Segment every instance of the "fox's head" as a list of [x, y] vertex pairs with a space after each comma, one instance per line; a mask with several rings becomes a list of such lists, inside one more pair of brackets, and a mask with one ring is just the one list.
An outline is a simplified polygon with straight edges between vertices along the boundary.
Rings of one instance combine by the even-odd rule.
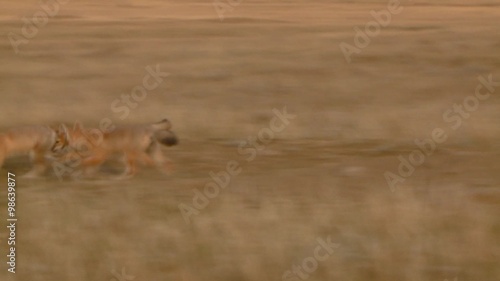
[[55, 138], [53, 146], [51, 147], [51, 151], [55, 153], [57, 153], [65, 150], [69, 145], [69, 140], [70, 138], [69, 133], [67, 127], [63, 124], [61, 124], [55, 131]]

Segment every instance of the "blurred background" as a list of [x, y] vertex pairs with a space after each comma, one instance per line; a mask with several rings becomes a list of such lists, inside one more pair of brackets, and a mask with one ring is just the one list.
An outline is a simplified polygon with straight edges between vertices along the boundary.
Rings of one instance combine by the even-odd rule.
[[[116, 124], [148, 123], [170, 118], [181, 145], [163, 150], [175, 165], [175, 172], [167, 177], [148, 167], [132, 180], [119, 182], [107, 180], [60, 182], [50, 174], [46, 179], [18, 182], [18, 266], [16, 275], [0, 272], [1, 280], [122, 280], [114, 274], [124, 268], [130, 280], [305, 280], [298, 275], [283, 275], [312, 255], [319, 239], [329, 237], [341, 246], [306, 277], [310, 280], [496, 280], [500, 274], [498, 263], [500, 256], [500, 183], [498, 157], [500, 153], [500, 86], [454, 131], [442, 115], [474, 94], [481, 75], [500, 82], [499, 1], [399, 1], [402, 11], [391, 16], [390, 23], [347, 61], [339, 46], [342, 42], [355, 46], [356, 26], [363, 30], [373, 18], [370, 12], [387, 10], [389, 1], [254, 1], [170, 1], [134, 0], [0, 1], [0, 129], [29, 124], [72, 124], [78, 120], [90, 127], [97, 127], [102, 119], [109, 118]], [[397, 174], [400, 154], [406, 157], [417, 148], [413, 141], [430, 138], [434, 128], [442, 128], [449, 137], [396, 189], [391, 191], [383, 174], [388, 170]], [[242, 172], [187, 224], [179, 208], [180, 203], [192, 205], [194, 193], [211, 181], [210, 172], [224, 171], [229, 160], [241, 163]], [[257, 137], [275, 116], [273, 109], [284, 109], [297, 117], [250, 161], [237, 148], [249, 137]], [[140, 101], [131, 106], [126, 117], [116, 110], [148, 74], [148, 66], [169, 74]], [[7, 170], [21, 174], [30, 168], [26, 157], [10, 159], [2, 169], [1, 181], [6, 182]], [[0, 231], [1, 251], [5, 258], [7, 231]], [[2, 187], [0, 203], [7, 208], [6, 190]], [[112, 161], [106, 165], [120, 169], [120, 164]]]

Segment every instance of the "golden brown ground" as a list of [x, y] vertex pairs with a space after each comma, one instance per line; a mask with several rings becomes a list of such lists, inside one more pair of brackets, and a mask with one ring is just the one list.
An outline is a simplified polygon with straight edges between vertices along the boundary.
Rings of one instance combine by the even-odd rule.
[[[23, 15], [30, 18], [41, 7], [38, 1], [18, 1], [0, 1], [0, 127], [79, 121], [94, 127], [104, 117], [123, 124], [155, 121], [168, 116], [181, 142], [178, 147], [165, 149], [177, 168], [170, 177], [145, 167], [136, 178], [126, 181], [99, 180], [58, 182], [53, 176], [40, 180], [18, 180], [18, 262], [16, 275], [6, 273], [5, 263], [7, 231], [0, 230], [1, 280], [115, 280], [112, 271], [123, 269], [136, 280], [281, 280], [283, 273], [313, 254], [317, 238], [330, 236], [340, 247], [307, 280], [494, 280], [500, 276], [500, 175], [500, 87], [454, 132], [441, 115], [475, 91], [479, 75], [493, 74], [495, 82], [500, 80], [500, 7], [498, 1], [423, 1], [401, 2], [404, 8], [349, 65], [340, 51], [340, 42], [353, 43], [355, 25], [362, 28], [371, 19], [370, 10], [386, 9], [387, 1], [243, 1], [220, 22], [210, 1], [69, 1], [16, 55], [6, 38], [9, 32], [21, 33]], [[449, 137], [413, 174], [392, 193], [384, 178], [384, 171], [397, 171], [399, 155], [407, 156], [415, 147], [413, 140], [428, 138], [435, 127], [443, 128]], [[179, 203], [191, 204], [194, 189], [202, 189], [210, 180], [209, 171], [222, 171], [230, 159], [240, 162], [243, 171], [187, 226], [178, 208]], [[251, 163], [238, 153], [238, 143], [269, 125], [273, 108], [285, 107], [297, 117]], [[146, 66], [158, 64], [171, 75], [123, 120], [109, 108], [113, 101], [142, 83]], [[26, 158], [9, 159], [1, 173], [0, 181], [5, 183], [7, 170], [20, 175], [28, 170]], [[0, 193], [1, 220], [6, 218], [6, 187]], [[103, 169], [102, 174], [118, 172], [113, 161]]]

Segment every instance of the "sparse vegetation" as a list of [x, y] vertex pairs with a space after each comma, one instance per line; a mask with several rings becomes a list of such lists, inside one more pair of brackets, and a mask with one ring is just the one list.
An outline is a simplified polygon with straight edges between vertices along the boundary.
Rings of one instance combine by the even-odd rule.
[[[127, 181], [97, 180], [60, 182], [53, 175], [41, 180], [20, 180], [17, 184], [18, 219], [18, 273], [0, 272], [0, 280], [32, 280], [111, 281], [122, 269], [136, 281], [169, 280], [243, 280], [247, 281], [282, 280], [283, 273], [312, 254], [318, 238], [330, 236], [340, 247], [306, 280], [493, 280], [500, 275], [500, 181], [498, 160], [500, 153], [500, 88], [456, 131], [448, 131], [448, 139], [392, 193], [384, 179], [384, 171], [397, 169], [399, 154], [408, 155], [415, 147], [414, 138], [427, 138], [433, 129], [443, 125], [442, 113], [475, 91], [478, 75], [493, 74], [500, 81], [498, 31], [500, 12], [495, 1], [415, 1], [415, 6], [407, 7], [348, 65], [338, 46], [344, 40], [353, 40], [353, 26], [363, 26], [370, 18], [370, 10], [386, 6], [388, 1], [290, 1], [274, 3], [246, 0], [220, 22], [210, 2], [145, 1], [107, 2], [71, 0], [16, 56], [7, 40], [0, 41], [0, 128], [19, 125], [81, 121], [88, 126], [96, 126], [103, 117], [120, 123], [152, 122], [168, 116], [181, 144], [163, 151], [174, 162], [176, 172], [166, 177], [153, 169], [143, 168], [135, 178]], [[184, 221], [177, 204], [191, 202], [194, 188], [202, 188], [210, 180], [209, 172], [223, 169], [230, 160], [241, 161], [242, 172], [188, 225]], [[248, 164], [238, 152], [238, 144], [270, 124], [272, 109], [285, 107], [298, 117]], [[122, 120], [110, 108], [112, 102], [141, 83], [146, 66], [159, 64], [170, 75]], [[21, 18], [37, 10], [38, 1], [2, 1], [0, 34], [21, 29]], [[26, 157], [9, 159], [0, 173], [0, 183], [6, 183], [7, 170], [21, 174], [29, 170]], [[7, 229], [0, 231], [0, 253], [5, 259]], [[119, 173], [112, 160], [100, 171], [103, 175]], [[0, 208], [6, 208], [6, 189], [0, 189]], [[0, 211], [0, 218], [5, 221], [6, 211]]]

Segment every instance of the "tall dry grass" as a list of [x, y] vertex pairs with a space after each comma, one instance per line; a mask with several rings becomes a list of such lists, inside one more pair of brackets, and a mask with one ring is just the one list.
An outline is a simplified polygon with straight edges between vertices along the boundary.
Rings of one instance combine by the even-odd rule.
[[[312, 255], [317, 238], [331, 237], [340, 246], [307, 280], [495, 280], [500, 274], [497, 264], [500, 241], [498, 156], [500, 152], [499, 107], [498, 90], [453, 133], [441, 115], [476, 90], [478, 75], [498, 74], [500, 44], [495, 36], [500, 17], [496, 1], [467, 2], [463, 1], [418, 1], [395, 18], [349, 65], [338, 48], [340, 42], [353, 40], [353, 27], [366, 25], [371, 9], [383, 9], [387, 1], [334, 2], [320, 1], [290, 1], [275, 3], [247, 0], [220, 22], [210, 2], [144, 1], [111, 2], [71, 1], [16, 56], [7, 40], [0, 41], [0, 128], [25, 124], [81, 121], [95, 127], [102, 118], [111, 118], [115, 124], [149, 122], [169, 117], [181, 141], [179, 147], [164, 150], [176, 165], [176, 173], [166, 178], [147, 168], [131, 181], [92, 180], [59, 182], [52, 176], [35, 181], [20, 180], [18, 191], [18, 273], [13, 275], [0, 271], [0, 280], [111, 280], [123, 269], [136, 280], [281, 280], [283, 273]], [[298, 117], [232, 181], [230, 185], [187, 226], [177, 204], [191, 202], [194, 188], [201, 189], [209, 180], [209, 172], [222, 170], [229, 160], [243, 161], [237, 150], [238, 143], [269, 125], [273, 108], [284, 108]], [[446, 128], [450, 138], [392, 194], [383, 177], [384, 171], [397, 169], [399, 154], [406, 155], [414, 149], [413, 139], [428, 138], [435, 127]], [[112, 102], [142, 82], [146, 65], [158, 65], [171, 75], [123, 120], [110, 109]], [[37, 1], [2, 1], [0, 34], [22, 29], [21, 16], [29, 16], [39, 8]], [[0, 175], [0, 181], [4, 183], [6, 170], [20, 175], [29, 169], [27, 157], [8, 160]], [[111, 161], [102, 172], [104, 177], [122, 167]], [[0, 230], [0, 254], [4, 256], [6, 232]], [[6, 206], [6, 190], [0, 189], [0, 206]]]

